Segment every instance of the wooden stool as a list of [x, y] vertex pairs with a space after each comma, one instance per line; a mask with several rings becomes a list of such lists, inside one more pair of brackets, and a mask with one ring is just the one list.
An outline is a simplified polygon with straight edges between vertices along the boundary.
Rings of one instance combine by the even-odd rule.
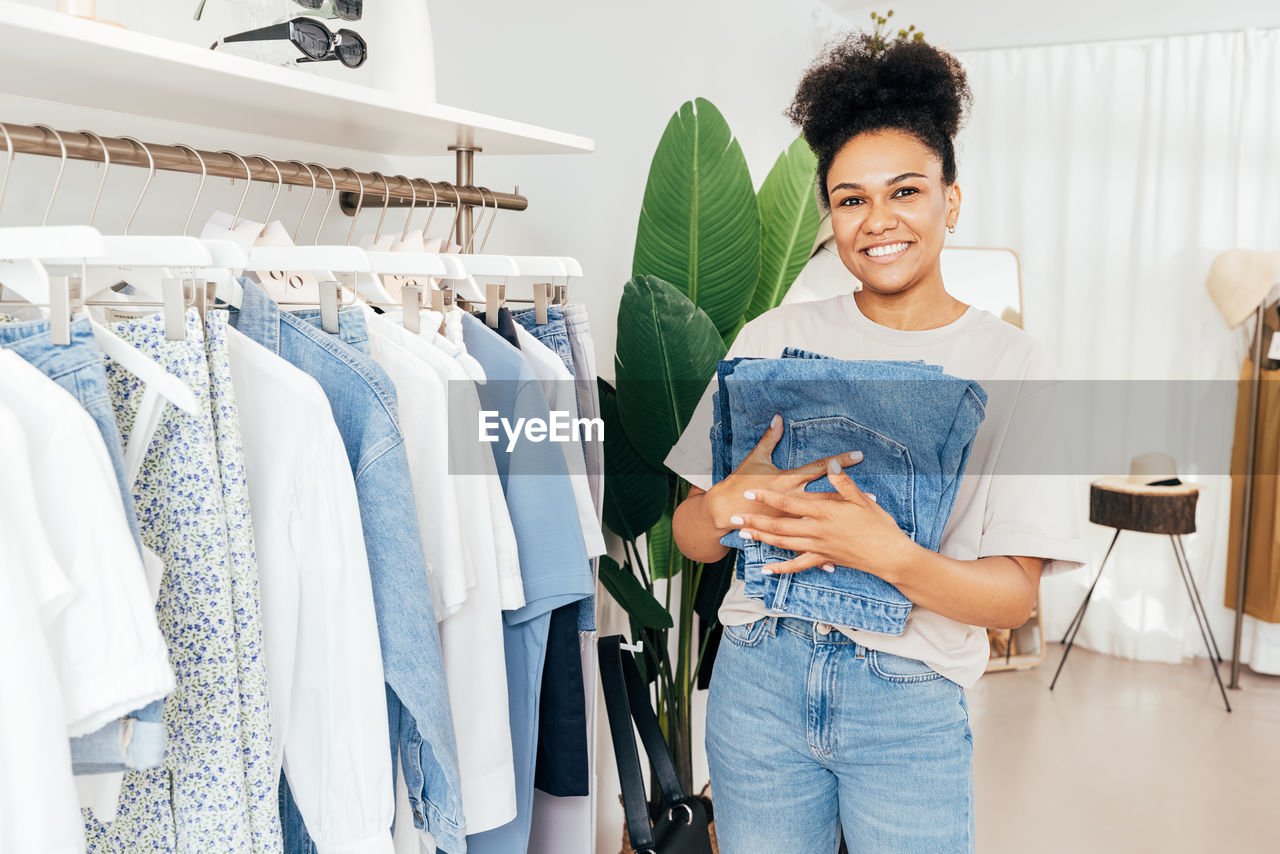
[[1071, 622], [1062, 641], [1067, 646], [1049, 689], [1052, 690], [1071, 650], [1092, 596], [1121, 530], [1169, 535], [1178, 566], [1202, 635], [1227, 711], [1232, 711], [1217, 667], [1222, 660], [1180, 536], [1195, 531], [1195, 510], [1199, 486], [1185, 483], [1167, 486], [1143, 485], [1122, 477], [1108, 477], [1092, 482], [1090, 494], [1090, 522], [1117, 528], [1098, 573]]

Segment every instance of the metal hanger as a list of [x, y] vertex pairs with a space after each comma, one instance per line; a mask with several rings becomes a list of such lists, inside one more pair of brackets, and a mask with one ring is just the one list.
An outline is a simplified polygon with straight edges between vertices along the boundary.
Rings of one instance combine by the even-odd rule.
[[288, 163], [294, 164], [306, 170], [311, 180], [311, 191], [305, 204], [301, 215], [292, 236], [293, 242], [297, 245], [301, 229], [317, 191], [317, 178], [315, 172], [306, 164], [298, 160], [289, 160]]
[[[221, 150], [218, 153], [227, 155], [240, 161], [245, 170], [245, 179], [246, 183], [244, 191], [241, 196], [234, 214], [231, 227], [231, 231], [235, 230], [237, 226], [250, 188], [252, 184], [251, 170], [245, 158], [237, 153], [227, 150]], [[233, 184], [235, 179], [231, 179]]]
[[[212, 294], [206, 293], [207, 298], [215, 297], [235, 307], [240, 307], [243, 290], [236, 278], [238, 271], [242, 270], [247, 260], [247, 253], [239, 244], [230, 240], [213, 238], [201, 240], [210, 253], [212, 266], [199, 270], [200, 276], [215, 287]], [[172, 146], [188, 152], [200, 163], [201, 177], [184, 226], [183, 234], [188, 236], [190, 225], [206, 184], [208, 169], [203, 156], [195, 149], [184, 144], [176, 143]]]
[[313, 240], [313, 245], [317, 244], [325, 222], [338, 193], [337, 188], [336, 181], [331, 170], [319, 164], [308, 164], [324, 171], [328, 177], [330, 182], [330, 190], [327, 203], [324, 209]]

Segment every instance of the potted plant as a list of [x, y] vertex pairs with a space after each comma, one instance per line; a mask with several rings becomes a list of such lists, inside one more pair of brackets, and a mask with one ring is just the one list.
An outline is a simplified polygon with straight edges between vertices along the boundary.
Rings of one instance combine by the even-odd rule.
[[[685, 427], [718, 362], [744, 322], [777, 305], [808, 259], [821, 217], [813, 193], [816, 158], [800, 138], [779, 156], [757, 195], [741, 149], [721, 112], [702, 98], [683, 104], [670, 120], [653, 157], [640, 216], [631, 279], [625, 286], [617, 317], [616, 389], [601, 381], [601, 411], [606, 424], [604, 522], [625, 541], [623, 565], [607, 557], [600, 559], [600, 581], [629, 616], [632, 639], [642, 641], [641, 672], [655, 685], [657, 712], [686, 791], [695, 791], [692, 778], [692, 696], [716, 610], [732, 576], [732, 556], [709, 566], [686, 559], [673, 544], [671, 525], [674, 508], [688, 495], [689, 485], [664, 467], [663, 461]], [[697, 628], [694, 613], [702, 613], [706, 628]]]

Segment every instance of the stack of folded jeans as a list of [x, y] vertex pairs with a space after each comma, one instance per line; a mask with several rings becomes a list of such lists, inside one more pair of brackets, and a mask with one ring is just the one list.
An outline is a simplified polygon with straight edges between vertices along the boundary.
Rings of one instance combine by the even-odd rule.
[[[783, 416], [783, 435], [773, 450], [772, 463], [780, 469], [792, 469], [834, 454], [862, 451], [863, 460], [844, 469], [861, 490], [876, 495], [877, 502], [918, 545], [937, 551], [986, 408], [987, 392], [975, 381], [954, 377], [922, 361], [876, 360], [838, 360], [788, 347], [779, 359], [737, 358], [719, 362], [711, 434], [714, 482], [724, 480], [757, 444], [776, 412]], [[780, 575], [762, 575], [764, 565], [795, 558], [796, 552], [741, 537], [733, 530], [720, 541], [741, 551], [737, 571], [748, 597], [762, 600], [771, 613], [792, 615], [889, 635], [902, 634], [912, 603], [893, 586], [876, 575], [841, 565], [831, 574], [816, 568]], [[806, 492], [833, 492], [825, 475], [806, 484]]]

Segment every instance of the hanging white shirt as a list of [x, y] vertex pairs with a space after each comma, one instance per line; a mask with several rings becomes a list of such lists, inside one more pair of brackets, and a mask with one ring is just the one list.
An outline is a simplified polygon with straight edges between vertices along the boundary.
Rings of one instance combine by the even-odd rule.
[[[574, 425], [579, 417], [574, 379], [559, 356], [519, 324], [515, 325], [521, 353], [543, 386], [550, 410], [568, 413], [569, 423]], [[584, 451], [580, 441], [559, 442], [564, 455], [588, 558], [604, 554], [606, 550], [600, 523], [596, 519], [595, 507], [585, 469]]]
[[[465, 821], [468, 835], [495, 828], [512, 821], [516, 814], [516, 787], [509, 715], [498, 563], [491, 531], [487, 468], [482, 464], [486, 455], [492, 466], [492, 454], [474, 440], [445, 441], [444, 437], [436, 442], [448, 451], [450, 471], [433, 489], [452, 488], [457, 501], [462, 535], [475, 584], [463, 605], [440, 623], [441, 643], [457, 748]], [[441, 387], [447, 387], [447, 421], [451, 430], [465, 430], [476, 423], [480, 407], [475, 388], [462, 365], [389, 317], [370, 317], [368, 325], [371, 343], [382, 336], [400, 346], [399, 352], [433, 374]], [[422, 324], [428, 332], [436, 327]], [[497, 481], [496, 467], [491, 477]]]
[[461, 608], [474, 581], [469, 576], [463, 547], [456, 496], [448, 484], [448, 424], [446, 391], [435, 372], [405, 347], [405, 338], [396, 336], [397, 327], [365, 305], [369, 342], [373, 358], [391, 379], [396, 391], [400, 427], [408, 460], [423, 548], [427, 560], [436, 620], [442, 621]]
[[239, 410], [254, 527], [277, 772], [282, 765], [304, 822], [319, 851], [391, 854], [394, 800], [383, 672], [374, 604], [355, 485], [346, 453], [326, 396], [314, 379], [232, 328], [227, 330], [232, 380]]
[[[479, 454], [479, 466], [485, 470], [484, 485], [489, 495], [491, 529], [499, 576], [501, 606], [503, 610], [516, 610], [525, 605], [522, 576], [514, 530], [492, 452]], [[461, 367], [467, 377], [477, 384], [487, 382], [482, 365], [467, 353], [464, 346], [434, 332], [439, 326], [438, 314], [424, 311], [420, 335]], [[446, 313], [446, 327], [460, 329], [460, 316], [456, 310]], [[463, 470], [472, 471], [478, 470], [477, 464], [472, 462]], [[478, 395], [474, 395], [477, 414], [479, 411]]]
[[165, 696], [174, 689], [174, 676], [137, 545], [129, 528], [114, 468], [96, 423], [73, 396], [11, 350], [0, 350], [0, 399], [17, 418], [25, 435], [37, 509], [56, 561], [74, 589], [74, 595], [45, 626], [46, 638], [60, 684], [69, 736], [89, 734], [127, 713]]
[[85, 850], [83, 825], [72, 777], [70, 754], [59, 682], [45, 638], [44, 627], [74, 598], [74, 588], [58, 566], [34, 508], [37, 500], [28, 463], [27, 443], [20, 423], [10, 410], [0, 404], [0, 446], [6, 453], [4, 488], [0, 490], [0, 684], [5, 685], [5, 699], [0, 704], [0, 851], [79, 853]]

